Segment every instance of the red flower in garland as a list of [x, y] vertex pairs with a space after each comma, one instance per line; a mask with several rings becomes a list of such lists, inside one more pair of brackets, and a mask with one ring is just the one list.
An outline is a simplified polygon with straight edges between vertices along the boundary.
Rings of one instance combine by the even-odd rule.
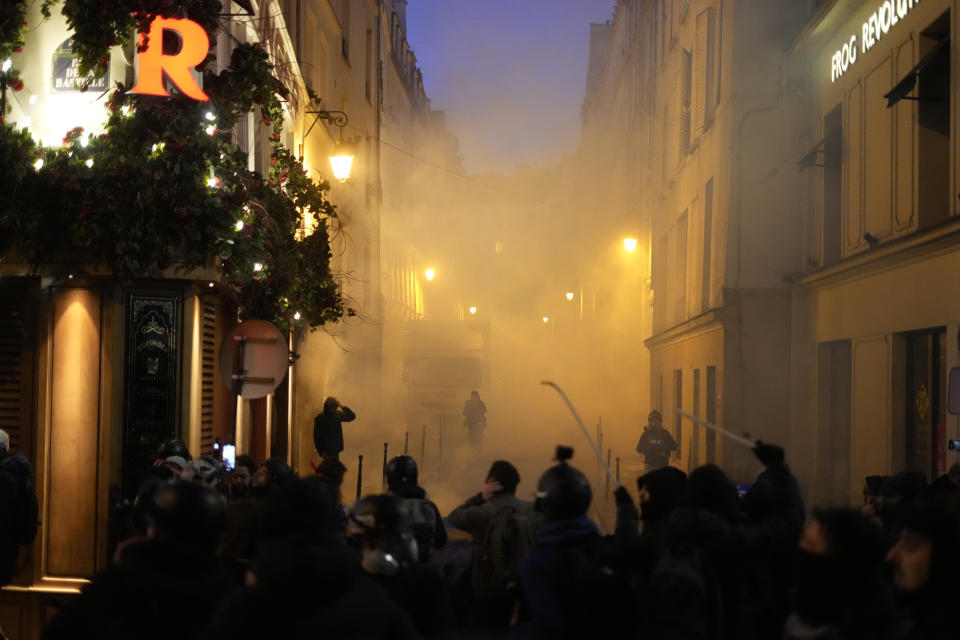
[[20, 78], [16, 78], [11, 86], [15, 92], [21, 91], [24, 87], [24, 83]]

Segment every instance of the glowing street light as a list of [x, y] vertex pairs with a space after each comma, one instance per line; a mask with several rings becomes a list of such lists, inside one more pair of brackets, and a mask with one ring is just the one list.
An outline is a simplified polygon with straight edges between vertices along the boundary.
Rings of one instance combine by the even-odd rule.
[[623, 243], [625, 251], [630, 252], [636, 251], [637, 243], [637, 238], [624, 238]]
[[574, 298], [575, 294], [572, 292], [567, 291], [565, 295], [567, 301], [572, 301]]
[[433, 281], [435, 277], [435, 271], [433, 268], [429, 268], [425, 270], [424, 274], [427, 281]]
[[478, 309], [476, 306], [472, 306], [468, 308], [469, 313], [472, 315], [476, 315]]
[[549, 323], [550, 319], [548, 316], [543, 316], [542, 318], [542, 322], [545, 324]]
[[334, 150], [329, 159], [333, 173], [335, 178], [342, 183], [349, 179], [354, 158], [356, 153], [353, 144], [341, 140], [336, 143]]

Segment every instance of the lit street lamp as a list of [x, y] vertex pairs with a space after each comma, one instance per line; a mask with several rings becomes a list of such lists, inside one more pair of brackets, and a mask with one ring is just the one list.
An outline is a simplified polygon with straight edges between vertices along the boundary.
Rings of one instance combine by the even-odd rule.
[[435, 277], [435, 271], [433, 268], [429, 268], [425, 270], [424, 275], [427, 281], [433, 281]]
[[567, 301], [573, 301], [575, 294], [572, 292], [566, 292], [565, 296]]
[[472, 306], [468, 308], [469, 313], [472, 315], [476, 315], [478, 309], [476, 306]]
[[333, 173], [335, 178], [342, 183], [349, 179], [351, 172], [352, 165], [355, 155], [354, 144], [341, 140], [337, 141], [335, 148], [329, 159]]
[[548, 316], [543, 316], [542, 318], [542, 322], [545, 324], [549, 323], [550, 319]]
[[637, 238], [624, 238], [623, 243], [625, 251], [630, 252], [636, 251], [637, 243]]

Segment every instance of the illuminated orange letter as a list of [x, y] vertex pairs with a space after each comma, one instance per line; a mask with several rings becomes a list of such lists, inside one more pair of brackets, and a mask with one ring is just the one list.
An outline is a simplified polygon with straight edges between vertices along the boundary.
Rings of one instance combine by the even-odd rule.
[[[163, 85], [163, 72], [186, 95], [198, 101], [206, 101], [210, 99], [197, 84], [190, 72], [191, 68], [203, 61], [207, 55], [210, 47], [208, 36], [200, 25], [192, 20], [157, 17], [150, 25], [148, 48], [138, 54], [139, 62], [138, 82], [129, 92], [134, 93], [164, 96], [169, 96]], [[164, 55], [163, 50], [163, 33], [165, 29], [177, 31], [183, 44], [181, 50], [176, 55]]]

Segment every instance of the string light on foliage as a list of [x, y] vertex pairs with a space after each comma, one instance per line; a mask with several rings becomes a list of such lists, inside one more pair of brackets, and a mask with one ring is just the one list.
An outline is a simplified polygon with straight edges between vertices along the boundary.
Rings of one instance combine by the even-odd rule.
[[91, 168], [93, 166], [94, 162], [92, 158], [90, 158], [86, 160], [85, 165], [89, 168]]
[[42, 158], [38, 158], [34, 164], [34, 169], [38, 171], [43, 167], [44, 162]]
[[256, 272], [261, 272], [263, 269], [263, 264], [258, 262], [255, 262], [253, 266], [253, 270]]
[[243, 220], [237, 220], [235, 224], [235, 229], [236, 231], [240, 231], [244, 228], [244, 224]]
[[208, 111], [209, 112], [206, 112], [205, 117], [208, 121], [212, 121], [211, 122], [215, 120], [215, 116], [212, 112]]
[[208, 283], [208, 287], [210, 288], [214, 288], [215, 284], [212, 281]]
[[206, 127], [205, 132], [209, 135], [214, 135], [216, 132], [216, 127], [213, 125], [211, 125]]
[[130, 116], [132, 112], [132, 108], [128, 105], [123, 105], [120, 110], [122, 115], [126, 117]]
[[0, 71], [4, 72], [5, 73], [11, 69], [12, 65], [12, 60], [8, 57], [2, 64], [2, 66], [0, 66]]
[[295, 312], [293, 316], [294, 320], [300, 320], [301, 318], [301, 314], [298, 310], [297, 312]]
[[33, 105], [37, 103], [38, 98], [37, 94], [31, 94], [31, 95], [28, 100], [28, 104]]
[[87, 147], [89, 143], [90, 138], [89, 134], [84, 133], [86, 134], [82, 134], [79, 138], [79, 142], [82, 148], [83, 147]]
[[217, 188], [220, 182], [219, 179], [215, 176], [210, 176], [207, 181], [207, 185], [212, 188]]

